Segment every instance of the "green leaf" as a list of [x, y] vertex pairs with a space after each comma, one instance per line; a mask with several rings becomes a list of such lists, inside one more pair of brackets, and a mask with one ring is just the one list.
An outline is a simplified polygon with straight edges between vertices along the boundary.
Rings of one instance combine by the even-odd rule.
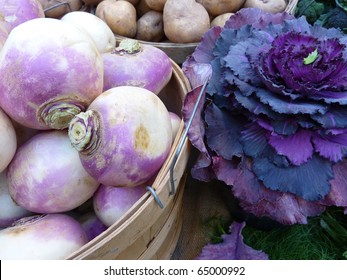
[[318, 53], [318, 49], [316, 49], [312, 52], [305, 58], [304, 59], [303, 61], [305, 65], [311, 64], [317, 59], [319, 54]]

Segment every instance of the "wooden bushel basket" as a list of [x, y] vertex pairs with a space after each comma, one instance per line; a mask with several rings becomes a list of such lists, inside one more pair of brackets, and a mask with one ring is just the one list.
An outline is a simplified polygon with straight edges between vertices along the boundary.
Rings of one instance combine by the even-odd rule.
[[[181, 229], [182, 223], [182, 198], [185, 184], [186, 174], [186, 168], [190, 154], [191, 145], [188, 139], [184, 135], [184, 123], [182, 121], [178, 132], [171, 149], [169, 156], [163, 165], [151, 187], [123, 216], [123, 217], [105, 231], [66, 258], [68, 259], [90, 259], [88, 260], [105, 259], [109, 260], [118, 259], [124, 260], [149, 259], [170, 259], [171, 256], [176, 246]], [[159, 95], [169, 110], [179, 115], [181, 114], [182, 103], [187, 92], [191, 90], [190, 85], [183, 72], [177, 64], [172, 61], [173, 67], [173, 74], [171, 79], [167, 86], [163, 89]], [[159, 204], [156, 199], [156, 195], [159, 200]]]

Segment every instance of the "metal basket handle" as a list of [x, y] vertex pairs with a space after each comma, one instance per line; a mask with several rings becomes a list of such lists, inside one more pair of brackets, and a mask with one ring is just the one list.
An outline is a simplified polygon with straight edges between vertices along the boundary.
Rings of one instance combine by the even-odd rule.
[[60, 2], [45, 9], [44, 8], [44, 13], [48, 12], [49, 11], [59, 7], [63, 5], [67, 5], [70, 13], [72, 10], [70, 4], [71, 3], [69, 3], [65, 1], [66, 2]]
[[[188, 132], [198, 108], [199, 105], [201, 101], [201, 99], [207, 85], [209, 79], [207, 79], [204, 83], [199, 93], [198, 97], [196, 101], [191, 115], [185, 128], [182, 136], [179, 143], [172, 161], [170, 165], [170, 191], [169, 195], [174, 195], [175, 193], [175, 189], [174, 170], [175, 165], [186, 140]], [[163, 204], [159, 198], [156, 192], [152, 187], [153, 186], [147, 186], [146, 189], [151, 192], [151, 193], [155, 200], [158, 204], [160, 208], [164, 208]]]

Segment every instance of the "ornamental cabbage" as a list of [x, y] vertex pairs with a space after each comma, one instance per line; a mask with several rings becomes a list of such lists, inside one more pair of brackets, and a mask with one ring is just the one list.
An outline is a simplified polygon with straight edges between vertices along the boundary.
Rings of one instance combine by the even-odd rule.
[[342, 31], [309, 24], [304, 17], [297, 18], [284, 12], [276, 14], [268, 13], [258, 9], [243, 8], [227, 21], [224, 27], [214, 27], [206, 33], [192, 55], [187, 58], [182, 67], [194, 89], [186, 95], [182, 112], [187, 124], [203, 83], [207, 81], [206, 91], [202, 92], [204, 101], [199, 106], [188, 132], [189, 139], [200, 153], [191, 171], [193, 178], [203, 181], [219, 180], [230, 186], [233, 194], [239, 201], [244, 210], [260, 217], [265, 216], [284, 224], [307, 223], [307, 218], [321, 214], [329, 206], [339, 206], [347, 209], [347, 181], [344, 176], [347, 170], [347, 40]]

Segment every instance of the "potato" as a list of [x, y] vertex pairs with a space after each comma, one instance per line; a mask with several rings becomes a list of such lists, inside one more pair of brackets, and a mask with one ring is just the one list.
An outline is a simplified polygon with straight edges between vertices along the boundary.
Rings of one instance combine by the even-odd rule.
[[114, 33], [125, 37], [134, 38], [136, 34], [137, 24], [137, 19], [136, 10], [134, 6], [130, 2], [121, 0], [105, 0], [98, 4], [96, 8], [95, 15], [104, 20]]
[[243, 7], [246, 8], [258, 8], [266, 12], [274, 13], [283, 12], [285, 9], [287, 5], [287, 4], [285, 0], [265, 0], [267, 1], [261, 0], [246, 0]]
[[197, 0], [195, 1], [203, 5], [210, 15], [215, 17], [216, 16], [223, 14], [223, 13], [234, 12], [238, 11], [244, 4], [246, 0]]
[[162, 12], [158, 12], [153, 10], [146, 13], [141, 17], [138, 19], [137, 24], [137, 33], [135, 38], [139, 40], [155, 42], [157, 42], [161, 41], [164, 37], [163, 16]]
[[181, 1], [171, 0], [167, 0], [163, 12], [164, 32], [166, 36], [171, 42], [178, 43], [188, 43], [199, 42], [204, 33], [208, 31], [210, 27], [210, 20], [209, 15], [205, 8], [194, 0]]
[[76, 11], [80, 10], [83, 5], [83, 4], [82, 0], [39, 0], [45, 12], [45, 17], [54, 18], [60, 18], [69, 12]]
[[219, 26], [223, 27], [228, 19], [233, 15], [235, 14], [233, 13], [225, 13], [215, 17], [211, 22], [211, 27], [218, 26]]
[[162, 12], [165, 4], [166, 2], [166, 0], [144, 0], [149, 8], [156, 11]]

